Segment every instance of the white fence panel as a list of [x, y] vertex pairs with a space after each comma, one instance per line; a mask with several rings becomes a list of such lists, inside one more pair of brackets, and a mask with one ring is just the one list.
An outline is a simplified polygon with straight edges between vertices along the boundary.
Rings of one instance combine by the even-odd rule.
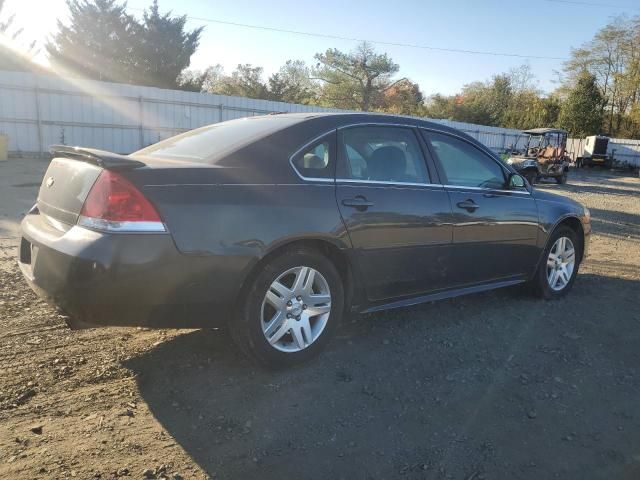
[[[9, 150], [11, 154], [41, 155], [46, 153], [50, 145], [60, 143], [98, 148], [121, 153], [128, 153], [179, 133], [211, 123], [274, 112], [305, 112], [342, 111], [336, 109], [227, 96], [85, 80], [17, 72], [0, 71], [0, 132], [9, 135]], [[477, 125], [447, 120], [433, 120], [464, 131], [498, 153], [514, 147], [522, 149], [524, 138], [519, 130]], [[632, 165], [640, 166], [640, 141], [633, 140], [611, 139], [609, 150], [615, 149], [615, 157]], [[579, 146], [572, 142], [569, 151]]]

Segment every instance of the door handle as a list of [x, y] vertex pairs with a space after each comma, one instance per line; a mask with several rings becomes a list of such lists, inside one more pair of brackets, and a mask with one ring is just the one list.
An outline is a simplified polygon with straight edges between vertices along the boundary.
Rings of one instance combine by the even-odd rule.
[[472, 212], [473, 212], [479, 208], [479, 205], [474, 202], [473, 200], [469, 199], [466, 200], [461, 202], [457, 202], [457, 206], [462, 209], [464, 209], [471, 213]]
[[341, 201], [344, 206], [353, 207], [361, 211], [363, 211], [370, 207], [374, 205], [374, 202], [368, 201], [366, 197], [359, 195], [352, 198], [346, 198]]

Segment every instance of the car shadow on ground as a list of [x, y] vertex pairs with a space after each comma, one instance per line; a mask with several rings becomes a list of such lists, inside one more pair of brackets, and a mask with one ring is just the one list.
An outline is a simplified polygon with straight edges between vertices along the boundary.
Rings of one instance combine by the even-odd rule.
[[125, 363], [136, 375], [140, 393], [159, 423], [204, 470], [218, 478], [463, 478], [553, 478], [638, 478], [637, 446], [640, 442], [640, 420], [636, 404], [640, 389], [639, 316], [635, 302], [640, 282], [588, 274], [583, 274], [568, 298], [548, 303], [533, 299], [519, 287], [346, 320], [326, 352], [306, 365], [279, 372], [267, 371], [249, 363], [236, 349], [225, 331], [201, 330], [180, 335]]

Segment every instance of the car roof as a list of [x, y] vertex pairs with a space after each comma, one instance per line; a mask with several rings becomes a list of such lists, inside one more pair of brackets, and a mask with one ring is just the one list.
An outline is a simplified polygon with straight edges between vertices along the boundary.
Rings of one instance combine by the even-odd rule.
[[264, 118], [268, 117], [279, 118], [286, 118], [292, 120], [292, 123], [305, 122], [312, 124], [324, 120], [322, 123], [331, 123], [337, 128], [343, 127], [351, 124], [368, 123], [378, 123], [402, 125], [407, 125], [433, 129], [460, 135], [462, 131], [439, 122], [411, 116], [369, 112], [307, 112], [299, 113], [277, 112], [253, 118]]
[[524, 134], [537, 135], [543, 135], [549, 133], [567, 133], [565, 130], [553, 128], [534, 128], [536, 129], [531, 129], [523, 131]]

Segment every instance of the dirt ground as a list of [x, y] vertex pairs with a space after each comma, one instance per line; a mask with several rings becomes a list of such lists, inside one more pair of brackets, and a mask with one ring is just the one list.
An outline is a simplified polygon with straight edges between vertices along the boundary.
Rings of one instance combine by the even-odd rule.
[[520, 287], [347, 320], [323, 356], [297, 369], [276, 373], [253, 367], [237, 352], [225, 331], [159, 331], [128, 329], [68, 330], [60, 318], [27, 288], [16, 265], [16, 222], [21, 206], [32, 203], [45, 162], [18, 166], [0, 165], [0, 339], [0, 478], [65, 478], [378, 479], [640, 479], [640, 179], [592, 170], [573, 172], [568, 186], [547, 184], [539, 187], [575, 198], [591, 208], [595, 233], [588, 258], [570, 295], [561, 301], [543, 302], [531, 297]]

